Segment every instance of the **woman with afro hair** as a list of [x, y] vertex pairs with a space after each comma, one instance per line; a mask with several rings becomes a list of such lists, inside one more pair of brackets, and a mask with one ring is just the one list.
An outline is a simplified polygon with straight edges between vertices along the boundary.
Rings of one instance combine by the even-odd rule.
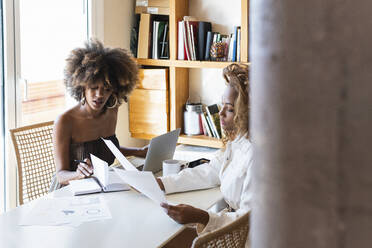
[[60, 115], [55, 121], [53, 138], [54, 146], [54, 155], [56, 167], [56, 179], [52, 185], [51, 190], [56, 189], [68, 184], [70, 180], [82, 179], [89, 176], [94, 172], [89, 157], [90, 153], [104, 160], [110, 164], [116, 159], [101, 139], [101, 136], [112, 141], [124, 155], [146, 156], [147, 148], [130, 148], [120, 146], [115, 134], [118, 112], [118, 108], [123, 101], [127, 103], [127, 97], [135, 87], [138, 80], [138, 70], [137, 65], [126, 50], [118, 48], [113, 49], [104, 47], [102, 43], [96, 40], [91, 40], [86, 43], [85, 47], [72, 50], [67, 60], [64, 75], [64, 83], [71, 96], [78, 101], [78, 104]]

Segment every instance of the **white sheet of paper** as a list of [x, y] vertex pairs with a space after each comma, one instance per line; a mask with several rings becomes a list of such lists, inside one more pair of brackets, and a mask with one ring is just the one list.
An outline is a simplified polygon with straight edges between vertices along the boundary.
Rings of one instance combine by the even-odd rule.
[[77, 226], [83, 222], [107, 219], [111, 219], [112, 217], [109, 209], [103, 198], [99, 196], [83, 196], [81, 197], [72, 197], [50, 198], [44, 198], [38, 199], [28, 214], [21, 219], [19, 225], [24, 225], [53, 226], [60, 225]]
[[167, 203], [164, 192], [161, 190], [155, 178], [151, 172], [147, 171], [126, 171], [121, 169], [113, 168], [114, 170], [125, 182], [133, 187], [142, 193], [155, 202], [159, 204], [162, 203]]
[[101, 184], [105, 187], [108, 185], [109, 178], [109, 174], [108, 163], [95, 156], [92, 154], [90, 154], [91, 160], [93, 167], [93, 175], [98, 179]]
[[120, 151], [113, 143], [111, 140], [107, 140], [102, 138], [102, 139], [114, 155], [119, 161], [124, 168], [129, 171], [138, 171], [125, 157]]

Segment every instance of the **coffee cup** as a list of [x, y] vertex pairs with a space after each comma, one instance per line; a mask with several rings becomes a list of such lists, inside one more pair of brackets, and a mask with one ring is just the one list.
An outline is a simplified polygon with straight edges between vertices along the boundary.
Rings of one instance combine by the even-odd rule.
[[176, 174], [180, 171], [181, 167], [181, 162], [178, 160], [168, 159], [170, 160], [164, 160], [163, 163], [163, 176], [165, 176], [169, 175]]

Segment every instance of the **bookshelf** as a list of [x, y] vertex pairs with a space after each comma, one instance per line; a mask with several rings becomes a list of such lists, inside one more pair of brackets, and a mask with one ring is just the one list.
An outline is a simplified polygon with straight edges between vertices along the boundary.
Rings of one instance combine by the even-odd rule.
[[[223, 68], [232, 63], [230, 62], [198, 61], [193, 61], [177, 60], [178, 21], [182, 20], [184, 16], [188, 16], [189, 2], [188, 0], [169, 0], [169, 49], [170, 59], [166, 60], [159, 60], [138, 58], [137, 63], [142, 66], [165, 67], [169, 68], [169, 122], [170, 131], [183, 126], [183, 116], [184, 106], [189, 96], [189, 68], [196, 68], [202, 69], [207, 68]], [[248, 64], [248, 26], [249, 0], [241, 0], [241, 51], [241, 63]], [[195, 136], [189, 136], [180, 134], [179, 143], [186, 144], [212, 147], [219, 148], [223, 146], [222, 141], [217, 139], [201, 135]], [[153, 137], [147, 133], [146, 135], [141, 135], [133, 136], [131, 137], [149, 139]]]

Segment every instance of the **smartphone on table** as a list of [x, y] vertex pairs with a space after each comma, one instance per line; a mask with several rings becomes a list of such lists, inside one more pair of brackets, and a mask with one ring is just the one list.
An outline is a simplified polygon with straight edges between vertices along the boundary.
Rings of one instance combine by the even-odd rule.
[[189, 168], [193, 168], [201, 164], [207, 163], [211, 161], [208, 159], [202, 158], [200, 159], [189, 162], [188, 167]]

